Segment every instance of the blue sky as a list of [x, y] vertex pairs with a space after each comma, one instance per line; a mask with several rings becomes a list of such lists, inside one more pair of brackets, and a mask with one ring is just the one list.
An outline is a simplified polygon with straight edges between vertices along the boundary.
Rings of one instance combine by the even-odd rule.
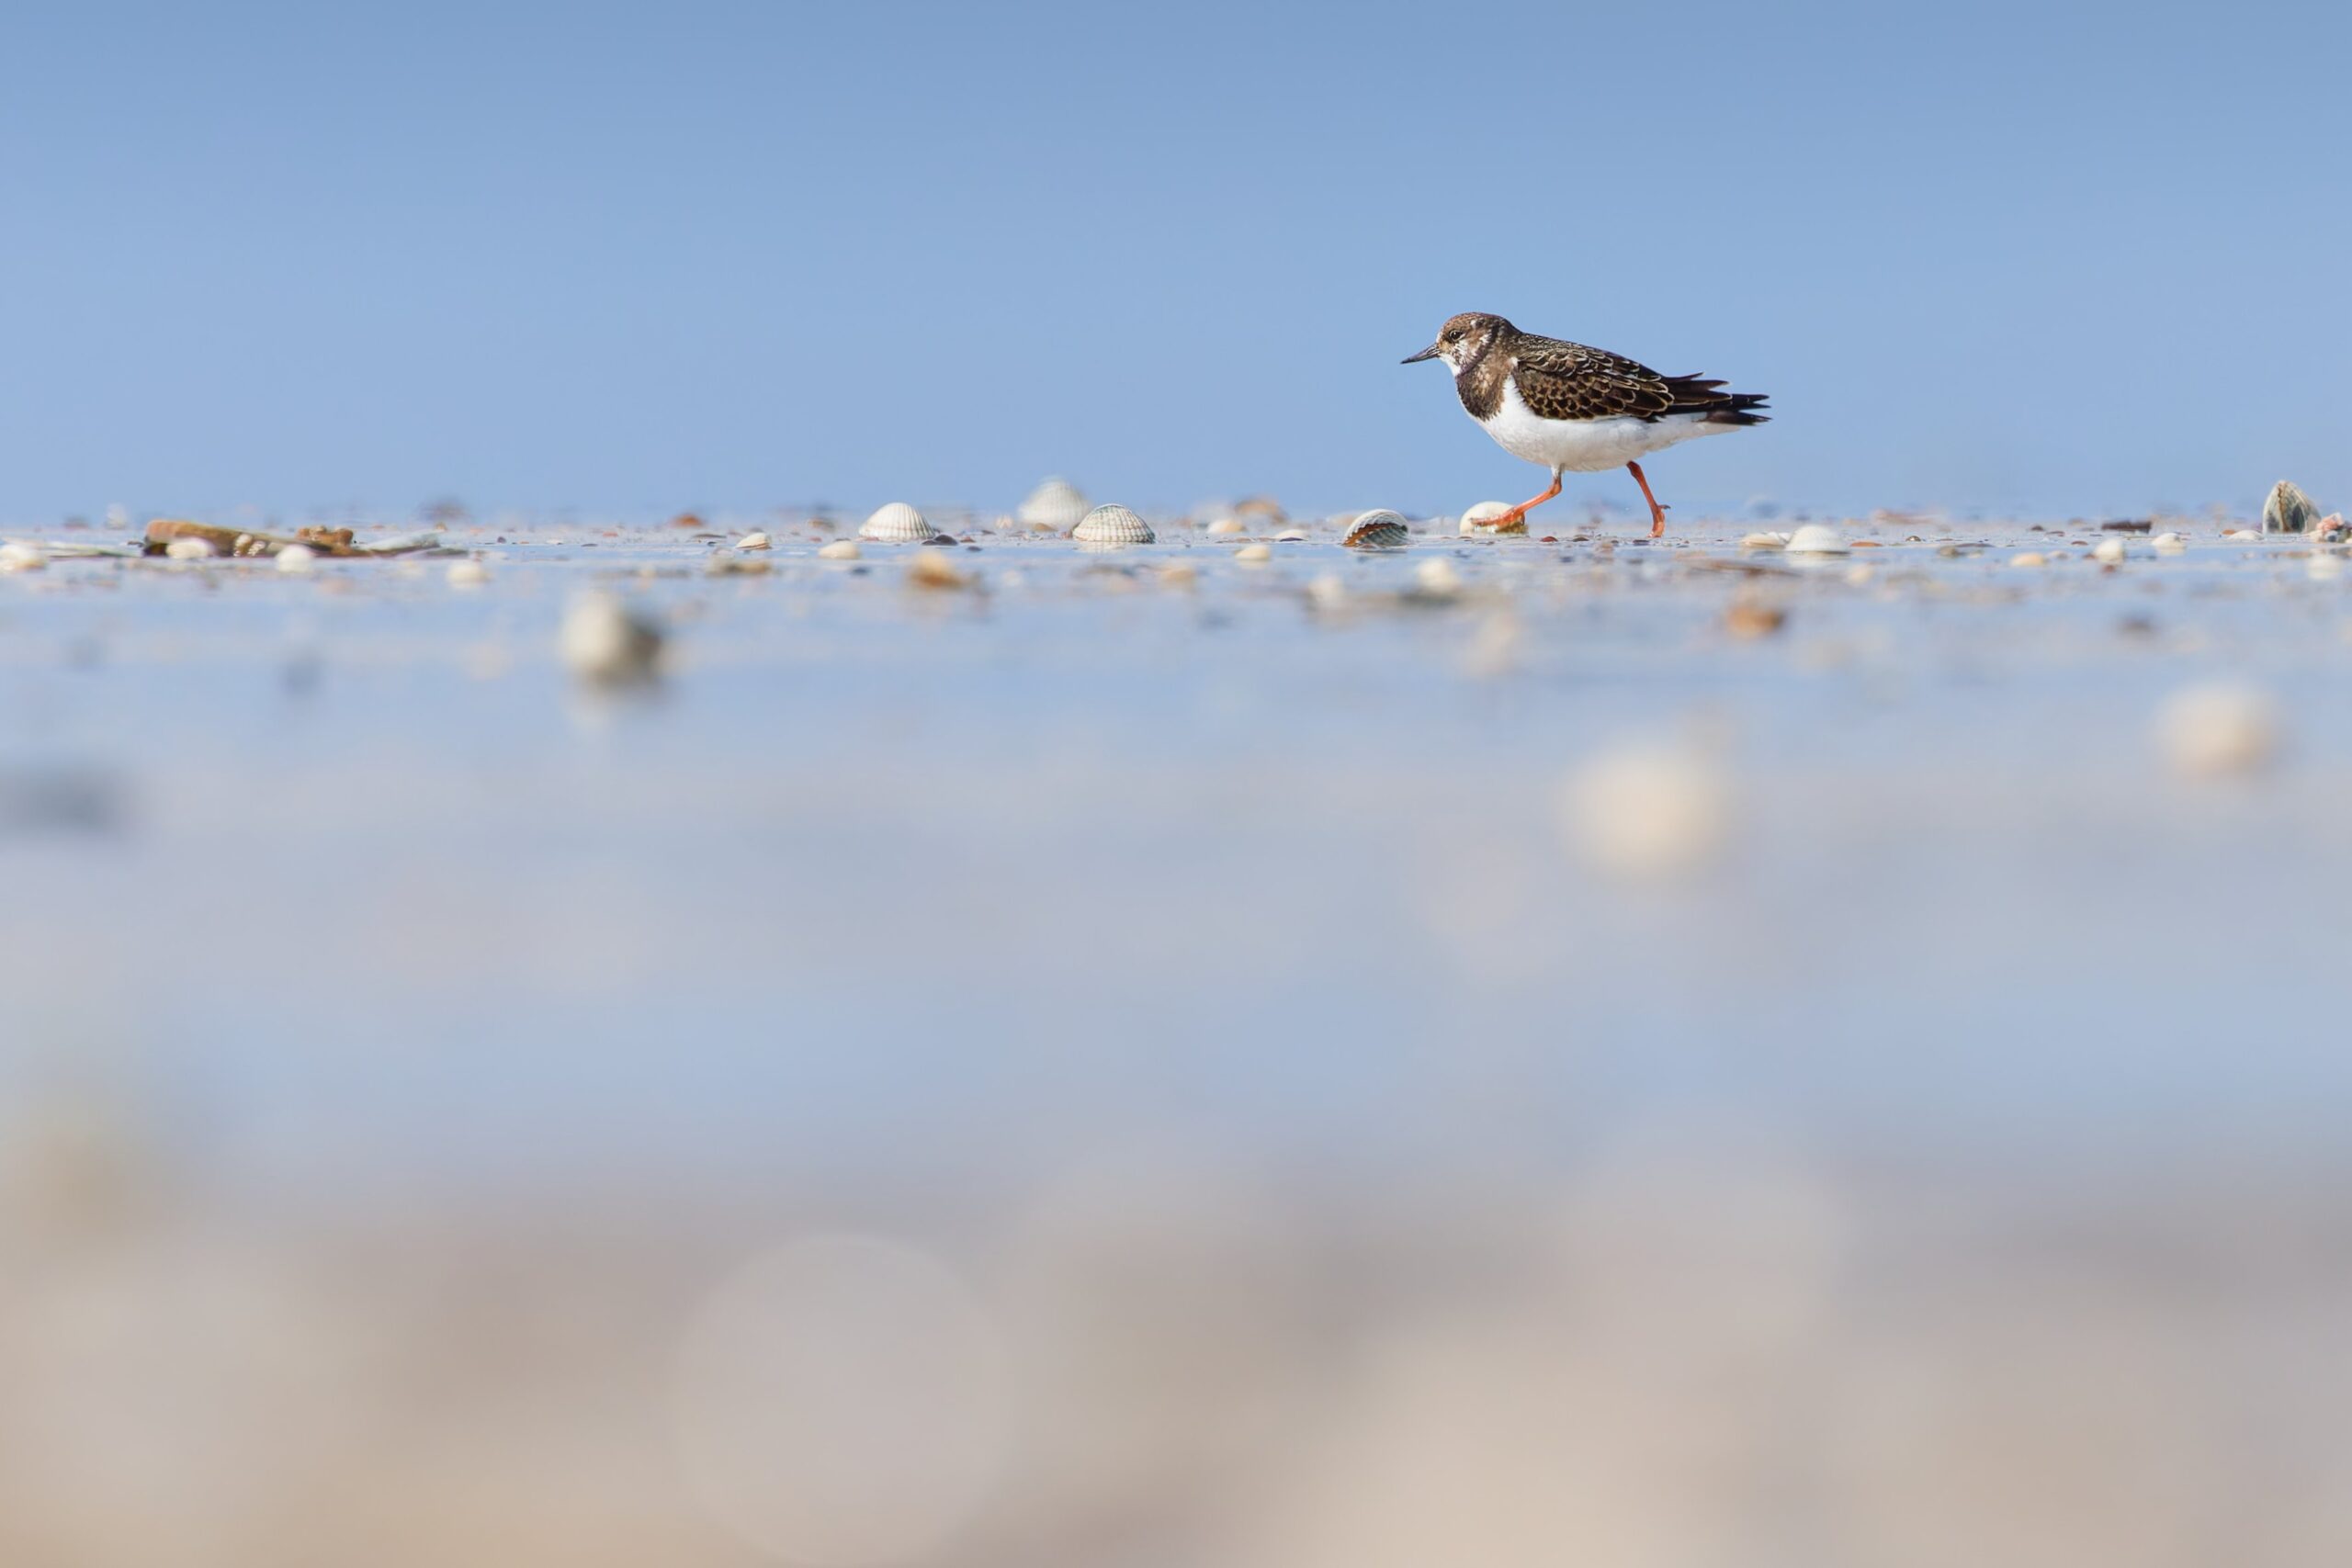
[[[2352, 51], [2352, 6], [1681, 5], [1678, 6], [527, 5], [17, 6], [0, 30], [0, 516], [357, 504], [395, 513], [448, 493], [481, 508], [739, 509], [808, 500], [1010, 502], [1048, 470], [1147, 507], [1269, 489], [1303, 507], [1388, 504], [1422, 512], [1534, 493], [1544, 476], [1498, 451], [1462, 416], [1440, 369], [1396, 365], [1453, 311], [1472, 308], [1772, 395], [1774, 424], [1660, 457], [1651, 472], [1668, 502], [2118, 512], [2226, 501], [2249, 509], [2282, 473], [2339, 507], [2352, 501], [2352, 126], [2340, 64]], [[1623, 475], [1600, 475], [1569, 493], [1634, 502]]]

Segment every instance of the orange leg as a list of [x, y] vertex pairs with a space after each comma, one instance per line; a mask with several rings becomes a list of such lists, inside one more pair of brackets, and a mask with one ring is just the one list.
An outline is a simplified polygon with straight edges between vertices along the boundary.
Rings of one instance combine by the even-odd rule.
[[1564, 470], [1555, 468], [1551, 487], [1541, 494], [1512, 508], [1507, 513], [1490, 520], [1485, 526], [1497, 533], [1513, 532], [1522, 526], [1526, 513], [1535, 507], [1558, 496], [1562, 491]]
[[1663, 536], [1666, 521], [1663, 509], [1647, 484], [1646, 479], [1638, 462], [1628, 462], [1627, 467], [1638, 483], [1651, 510], [1653, 525], [1650, 536], [1655, 539]]

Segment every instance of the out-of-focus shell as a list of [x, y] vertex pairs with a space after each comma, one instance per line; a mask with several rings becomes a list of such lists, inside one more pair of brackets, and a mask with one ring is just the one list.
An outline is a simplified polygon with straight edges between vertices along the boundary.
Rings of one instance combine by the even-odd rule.
[[1228, 516], [1216, 519], [1208, 524], [1205, 531], [1212, 536], [1235, 536], [1246, 532], [1246, 525], [1238, 518]]
[[2267, 534], [2304, 534], [2319, 517], [2318, 508], [2299, 487], [2283, 479], [2276, 483], [2267, 497], [2263, 511], [2262, 531]]
[[734, 547], [740, 551], [764, 551], [773, 548], [770, 536], [763, 531], [754, 531], [744, 536], [737, 541]]
[[1253, 496], [1238, 502], [1233, 510], [1236, 517], [1251, 518], [1278, 525], [1286, 520], [1286, 513], [1279, 502], [1267, 496]]
[[1842, 555], [1849, 553], [1849, 547], [1846, 539], [1835, 528], [1820, 524], [1805, 524], [1797, 528], [1790, 536], [1784, 547], [1786, 553], [1797, 555]]
[[840, 540], [828, 543], [821, 547], [817, 553], [820, 558], [832, 560], [858, 560], [862, 553], [856, 542], [853, 540]]
[[1403, 547], [1409, 543], [1409, 530], [1403, 516], [1394, 511], [1376, 509], [1358, 514], [1340, 542], [1347, 547], [1361, 549], [1387, 549]]
[[575, 676], [603, 685], [628, 685], [652, 679], [664, 638], [660, 626], [607, 593], [587, 594], [573, 604], [563, 619], [559, 642], [560, 654]]
[[43, 570], [46, 566], [48, 558], [46, 553], [39, 547], [16, 541], [0, 544], [0, 571], [13, 572]]
[[1084, 494], [1060, 477], [1051, 477], [1042, 482], [1020, 503], [1015, 515], [1020, 524], [1030, 528], [1060, 532], [1073, 528], [1089, 514], [1089, 502]]
[[1465, 510], [1460, 520], [1459, 531], [1463, 536], [1509, 534], [1524, 535], [1527, 531], [1524, 515], [1501, 527], [1495, 526], [1495, 520], [1509, 513], [1512, 509], [1505, 502], [1488, 501], [1479, 502]]
[[2183, 554], [2188, 547], [2188, 541], [2185, 536], [2174, 531], [2166, 531], [2153, 537], [2150, 542], [2152, 549], [2160, 554]]
[[170, 539], [164, 552], [168, 558], [177, 560], [206, 559], [214, 558], [219, 552], [209, 540], [192, 537]]
[[1080, 543], [1104, 545], [1142, 545], [1155, 542], [1155, 533], [1142, 518], [1123, 505], [1110, 503], [1092, 508], [1076, 525], [1072, 536]]
[[879, 508], [869, 516], [859, 529], [860, 536], [868, 540], [894, 543], [920, 543], [935, 536], [938, 532], [913, 506], [894, 501]]

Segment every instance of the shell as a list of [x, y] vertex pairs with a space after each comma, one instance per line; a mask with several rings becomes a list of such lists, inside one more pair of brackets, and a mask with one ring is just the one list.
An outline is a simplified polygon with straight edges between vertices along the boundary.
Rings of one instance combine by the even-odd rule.
[[2128, 550], [2123, 541], [2118, 538], [2107, 538], [2099, 541], [2092, 549], [2093, 559], [2104, 565], [2114, 565], [2122, 563], [2128, 557]]
[[1385, 549], [1404, 547], [1409, 541], [1409, 532], [1405, 519], [1397, 513], [1382, 508], [1363, 513], [1356, 517], [1341, 540], [1343, 547], [1360, 549]]
[[1463, 536], [1484, 535], [1493, 536], [1501, 533], [1524, 535], [1527, 531], [1523, 515], [1513, 525], [1499, 529], [1493, 525], [1493, 520], [1508, 513], [1512, 509], [1506, 503], [1488, 501], [1476, 503], [1465, 511], [1460, 519], [1459, 531]]
[[859, 529], [859, 536], [868, 540], [895, 543], [919, 543], [935, 536], [938, 532], [913, 506], [894, 501], [879, 508], [869, 516]]
[[1240, 547], [1234, 554], [1234, 560], [1245, 564], [1260, 564], [1270, 560], [1272, 556], [1271, 547], [1263, 543], [1253, 543]]
[[820, 548], [817, 553], [820, 558], [832, 560], [857, 560], [863, 553], [854, 540], [840, 540], [828, 543]]
[[755, 531], [746, 535], [738, 540], [733, 547], [740, 551], [764, 551], [772, 548], [772, 541], [769, 535], [763, 531]]
[[449, 587], [460, 589], [471, 589], [482, 586], [490, 581], [490, 574], [486, 566], [480, 560], [468, 558], [453, 561], [447, 570], [446, 577]]
[[220, 553], [209, 540], [193, 537], [181, 537], [169, 540], [164, 552], [168, 558], [178, 560], [203, 559], [211, 558]]
[[2155, 724], [2157, 743], [2177, 773], [2192, 778], [2211, 778], [2256, 773], [2268, 764], [2278, 751], [2281, 728], [2277, 702], [2261, 688], [2226, 682], [2189, 686], [2172, 694], [2158, 712]]
[[558, 643], [562, 659], [576, 676], [602, 685], [627, 685], [652, 679], [664, 637], [659, 626], [607, 593], [593, 593], [575, 602], [564, 617]]
[[2304, 534], [2319, 517], [2318, 509], [2307, 495], [2291, 482], [2282, 479], [2274, 485], [2265, 502], [2262, 517], [2262, 531], [2267, 534]]
[[906, 581], [912, 587], [934, 590], [956, 591], [973, 587], [973, 581], [955, 566], [951, 554], [944, 552], [920, 551], [910, 564], [906, 574]]
[[1104, 545], [1139, 545], [1154, 543], [1157, 537], [1150, 526], [1139, 516], [1125, 506], [1113, 503], [1094, 507], [1076, 525], [1072, 536], [1078, 542]]
[[43, 570], [47, 564], [47, 555], [40, 547], [14, 541], [0, 545], [0, 571], [12, 572]]
[[1822, 524], [1806, 524], [1795, 529], [1783, 547], [1786, 553], [1793, 554], [1842, 555], [1849, 552], [1849, 543], [1836, 529]]
[[1089, 502], [1084, 494], [1060, 477], [1050, 477], [1036, 486], [1020, 504], [1015, 514], [1020, 525], [1035, 529], [1064, 532], [1076, 526], [1089, 514]]
[[317, 553], [311, 547], [300, 543], [288, 545], [279, 549], [275, 558], [277, 570], [286, 573], [301, 573], [312, 570], [318, 558]]
[[1439, 597], [1452, 596], [1461, 589], [1461, 577], [1451, 563], [1442, 558], [1422, 561], [1415, 570], [1419, 591], [1425, 595]]
[[1246, 532], [1246, 525], [1236, 517], [1219, 517], [1208, 524], [1205, 531], [1212, 536], [1235, 536]]
[[2009, 562], [2012, 567], [2026, 568], [2037, 568], [2048, 564], [2048, 558], [2044, 553], [2037, 551], [2022, 551], [2012, 556]]
[[2161, 554], [2176, 554], [2184, 553], [2188, 546], [2186, 536], [2177, 532], [2168, 531], [2155, 536], [2150, 542], [2152, 549]]
[[1669, 883], [1693, 880], [1718, 866], [1733, 845], [1736, 798], [1733, 784], [1710, 757], [1688, 750], [1629, 744], [1589, 760], [1567, 780], [1560, 796], [1560, 824], [1573, 852], [1595, 870], [1628, 883]]

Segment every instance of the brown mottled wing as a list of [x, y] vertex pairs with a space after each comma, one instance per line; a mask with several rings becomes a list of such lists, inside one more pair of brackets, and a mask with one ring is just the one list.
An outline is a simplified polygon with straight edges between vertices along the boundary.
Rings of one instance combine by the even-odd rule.
[[1752, 424], [1767, 422], [1768, 416], [1757, 412], [1767, 404], [1762, 395], [1724, 392], [1723, 381], [1690, 376], [1665, 377], [1629, 358], [1588, 346], [1529, 334], [1517, 342], [1515, 382], [1523, 401], [1541, 418], [1587, 420], [1630, 417], [1652, 423], [1669, 414], [1697, 414], [1709, 423]]
[[1529, 335], [1517, 341], [1514, 380], [1523, 402], [1539, 417], [1560, 420], [1594, 420], [1628, 417], [1655, 421], [1672, 410], [1676, 400], [1666, 378], [1630, 359], [1582, 344]]

